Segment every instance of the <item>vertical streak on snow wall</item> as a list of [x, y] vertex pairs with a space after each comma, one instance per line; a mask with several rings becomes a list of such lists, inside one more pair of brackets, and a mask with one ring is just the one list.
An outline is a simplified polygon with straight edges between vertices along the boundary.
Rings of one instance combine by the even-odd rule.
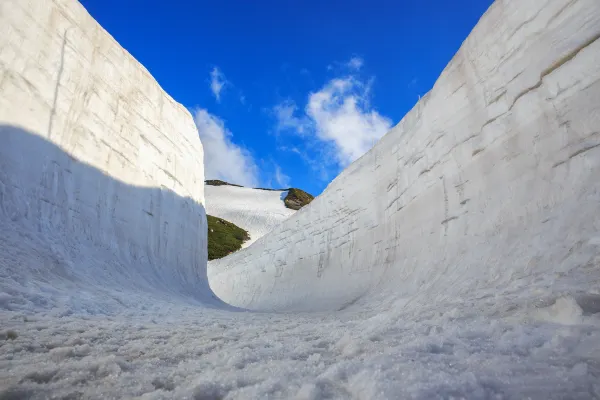
[[266, 310], [328, 310], [340, 308], [385, 290], [407, 299], [422, 295], [423, 301], [433, 302], [461, 298], [479, 288], [494, 287], [499, 294], [506, 283], [516, 280], [527, 285], [581, 272], [584, 282], [597, 278], [600, 260], [584, 258], [581, 254], [600, 254], [600, 32], [600, 3], [596, 0], [497, 0], [482, 18], [426, 97], [369, 152], [343, 171], [317, 199], [251, 247], [216, 262], [209, 267], [209, 281], [216, 294], [233, 305]]
[[[165, 93], [147, 70], [129, 54], [74, 0], [2, 0], [0, 4], [0, 220], [4, 234], [25, 227], [34, 234], [29, 239], [42, 243], [63, 265], [64, 278], [77, 282], [93, 279], [98, 286], [157, 285], [169, 291], [195, 297], [207, 296], [206, 271], [206, 219], [204, 209], [203, 151], [193, 120], [188, 111]], [[56, 270], [44, 269], [27, 274], [27, 262], [14, 261], [22, 265], [13, 273], [23, 277], [23, 282], [11, 284], [36, 285], [36, 276], [49, 283]], [[8, 283], [11, 265], [2, 265]]]

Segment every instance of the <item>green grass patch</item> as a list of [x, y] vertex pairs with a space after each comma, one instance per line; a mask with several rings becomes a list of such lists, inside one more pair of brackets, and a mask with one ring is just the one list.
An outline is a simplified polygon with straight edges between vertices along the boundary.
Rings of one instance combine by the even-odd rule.
[[208, 215], [207, 214], [208, 228], [208, 260], [218, 259], [226, 256], [240, 249], [243, 243], [250, 238], [248, 232], [232, 223], [223, 219]]
[[284, 199], [284, 203], [286, 207], [294, 210], [298, 210], [311, 202], [315, 198], [312, 195], [300, 189], [294, 188], [290, 188], [287, 195]]

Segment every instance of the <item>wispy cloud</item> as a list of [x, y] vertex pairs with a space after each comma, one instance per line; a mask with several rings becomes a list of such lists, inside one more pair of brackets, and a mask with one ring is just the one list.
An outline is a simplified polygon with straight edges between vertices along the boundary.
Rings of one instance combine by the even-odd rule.
[[273, 107], [273, 112], [276, 122], [276, 126], [275, 128], [276, 132], [292, 131], [294, 133], [302, 135], [308, 132], [310, 128], [310, 121], [305, 116], [301, 117], [296, 116], [298, 108], [295, 102], [289, 99], [288, 99]]
[[335, 78], [327, 82], [319, 91], [310, 93], [303, 111], [301, 110], [289, 99], [273, 107], [273, 113], [276, 118], [276, 128], [278, 132], [289, 131], [305, 139], [303, 145], [309, 151], [301, 152], [297, 147], [292, 147], [311, 167], [319, 169], [323, 177], [323, 166], [335, 164], [339, 167], [343, 168], [367, 152], [392, 126], [392, 121], [375, 110], [369, 102], [373, 80], [362, 80], [355, 74]]
[[363, 67], [364, 63], [364, 58], [354, 55], [349, 60], [340, 62], [341, 61], [335, 61], [327, 65], [326, 70], [340, 73], [341, 72], [346, 72], [355, 73], [359, 71]]
[[205, 173], [206, 179], [220, 179], [232, 183], [239, 184], [245, 186], [254, 187], [258, 186], [259, 178], [258, 179], [259, 171], [255, 161], [251, 153], [243, 147], [232, 142], [233, 134], [227, 130], [223, 121], [217, 117], [209, 113], [204, 109], [196, 109], [194, 117], [203, 146], [204, 150]]
[[346, 65], [348, 66], [348, 68], [355, 70], [360, 70], [364, 63], [364, 61], [362, 58], [355, 56], [348, 61]]
[[290, 186], [290, 177], [282, 172], [281, 167], [277, 164], [275, 164], [275, 181], [277, 184], [279, 189], [280, 188], [289, 188]]
[[215, 66], [212, 70], [210, 74], [210, 88], [216, 100], [220, 103], [221, 99], [221, 93], [229, 83], [225, 76], [219, 68]]
[[[337, 163], [330, 158], [331, 152], [328, 145], [324, 145], [319, 141], [315, 139], [307, 139], [302, 145], [302, 150], [297, 146], [279, 146], [277, 150], [284, 152], [288, 152], [296, 154], [316, 175], [317, 178], [323, 182], [328, 181], [331, 177], [331, 175], [338, 172], [335, 167]], [[331, 171], [333, 166], [334, 171]]]

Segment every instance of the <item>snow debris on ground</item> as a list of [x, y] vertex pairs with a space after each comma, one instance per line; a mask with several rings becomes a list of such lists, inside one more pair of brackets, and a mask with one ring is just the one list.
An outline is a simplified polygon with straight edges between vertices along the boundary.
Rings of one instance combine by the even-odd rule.
[[345, 398], [367, 399], [384, 398], [482, 398], [588, 399], [600, 397], [600, 319], [597, 314], [585, 316], [576, 324], [565, 325], [533, 318], [517, 322], [498, 316], [475, 315], [470, 307], [425, 307], [401, 313], [392, 308], [368, 312], [356, 310], [334, 314], [305, 314], [223, 313], [186, 305], [167, 306], [158, 302], [148, 314], [126, 313], [109, 316], [57, 316], [43, 313], [2, 312], [3, 329], [15, 331], [18, 337], [4, 340], [0, 349], [0, 384], [3, 398], [45, 399], [50, 393], [57, 398], [87, 398], [202, 399], [293, 398], [300, 399]]

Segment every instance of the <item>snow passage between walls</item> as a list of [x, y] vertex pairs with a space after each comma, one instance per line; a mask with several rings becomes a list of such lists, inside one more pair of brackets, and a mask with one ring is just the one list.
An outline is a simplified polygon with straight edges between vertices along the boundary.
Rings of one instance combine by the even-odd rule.
[[352, 304], [368, 306], [374, 298], [404, 302], [411, 308], [480, 298], [552, 297], [577, 280], [577, 291], [599, 290], [600, 275], [600, 4], [597, 0], [561, 1], [497, 1], [487, 12], [429, 92], [402, 121], [379, 141], [375, 147], [341, 173], [316, 200], [274, 229], [257, 244], [209, 265], [209, 282], [217, 295], [230, 304], [255, 310], [334, 311]]
[[287, 194], [287, 191], [264, 190], [226, 185], [217, 186], [205, 185], [207, 213], [233, 223], [249, 233], [250, 239], [243, 244], [242, 248], [247, 247], [266, 234], [283, 221], [293, 215], [296, 211], [286, 207], [283, 200]]
[[0, 11], [0, 398], [296, 399], [481, 398], [590, 399], [600, 395], [600, 98], [600, 4], [595, 0], [498, 0], [486, 13], [426, 98], [370, 151], [341, 174], [323, 194], [248, 248], [211, 264], [208, 274], [214, 291], [230, 304], [262, 311], [314, 311], [293, 313], [234, 312], [215, 298], [207, 285], [202, 149], [190, 114], [162, 91], [146, 70], [128, 55], [75, 1], [3, 0]]

